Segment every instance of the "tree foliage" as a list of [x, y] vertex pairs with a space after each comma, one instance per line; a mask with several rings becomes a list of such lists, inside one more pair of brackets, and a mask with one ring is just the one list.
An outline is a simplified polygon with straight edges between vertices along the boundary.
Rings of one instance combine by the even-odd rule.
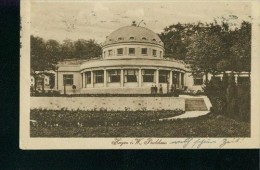
[[165, 45], [165, 57], [180, 59], [184, 60], [191, 65], [193, 72], [206, 72], [214, 74], [218, 72], [221, 72], [229, 70], [234, 71], [250, 71], [251, 53], [251, 23], [247, 22], [242, 22], [241, 26], [236, 28], [231, 29], [231, 25], [227, 18], [220, 23], [215, 20], [214, 22], [210, 23], [202, 23], [200, 22], [196, 23], [180, 24], [180, 23], [171, 25], [165, 28], [163, 32], [159, 35], [164, 43]]
[[95, 42], [96, 41], [92, 39], [88, 40], [80, 39], [73, 43], [72, 51], [76, 58], [85, 59], [89, 59], [99, 57], [101, 56], [102, 52], [100, 45], [99, 45]]
[[194, 24], [189, 24], [191, 23], [185, 24], [177, 23], [179, 24], [174, 24], [167, 27], [163, 30], [165, 31], [158, 35], [160, 36], [160, 37], [164, 43], [165, 47], [165, 57], [173, 58], [178, 59], [184, 60], [186, 57], [187, 51], [187, 47], [190, 43], [192, 36], [194, 36], [201, 28], [202, 23]]
[[[94, 57], [99, 57], [101, 54], [101, 48], [99, 44], [98, 44], [93, 40], [86, 40], [80, 39], [76, 41], [72, 41], [68, 39], [64, 40], [63, 43], [59, 43], [58, 41], [54, 40], [49, 40], [45, 41], [43, 38], [34, 36], [32, 34], [31, 39], [31, 72], [32, 76], [35, 78], [35, 83], [34, 87], [36, 91], [37, 84], [37, 80], [42, 79], [41, 75], [43, 74], [53, 78], [54, 75], [52, 75], [45, 71], [53, 70], [53, 71], [57, 70], [57, 66], [58, 62], [63, 60], [64, 59], [90, 59]], [[36, 71], [40, 71], [41, 73], [36, 75]], [[42, 88], [44, 91], [44, 83], [42, 83]], [[51, 86], [53, 87], [53, 82], [51, 82]]]
[[32, 70], [39, 71], [52, 70], [56, 70], [56, 67], [58, 62], [63, 60], [64, 59], [89, 59], [93, 58], [100, 57], [101, 53], [101, 46], [94, 41], [96, 40], [89, 39], [91, 40], [86, 40], [80, 39], [76, 41], [74, 41], [67, 39], [62, 42], [64, 43], [59, 43], [58, 41], [54, 40], [49, 40], [45, 41], [44, 39], [40, 37], [36, 37], [32, 35], [31, 38], [31, 66]]

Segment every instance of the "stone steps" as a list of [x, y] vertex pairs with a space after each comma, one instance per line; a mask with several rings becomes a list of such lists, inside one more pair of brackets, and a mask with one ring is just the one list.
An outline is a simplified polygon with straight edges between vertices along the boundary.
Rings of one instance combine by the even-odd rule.
[[204, 101], [204, 99], [200, 98], [195, 98], [193, 99], [185, 99], [185, 110], [188, 111], [208, 111], [207, 107]]

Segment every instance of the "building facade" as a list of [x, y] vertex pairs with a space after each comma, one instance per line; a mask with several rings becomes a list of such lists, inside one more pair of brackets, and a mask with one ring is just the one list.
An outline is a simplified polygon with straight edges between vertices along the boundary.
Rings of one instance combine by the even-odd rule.
[[102, 46], [102, 59], [82, 60], [67, 60], [59, 63], [58, 69], [56, 75], [56, 88], [63, 93], [128, 93], [132, 94], [139, 93], [149, 93], [152, 86], [162, 87], [163, 93], [167, 93], [171, 88], [182, 89], [201, 90], [201, 86], [206, 76], [197, 77], [193, 77], [183, 61], [164, 58], [164, 45], [159, 36], [149, 29], [139, 26], [134, 23], [130, 26], [126, 26], [118, 29], [107, 36], [105, 41]]

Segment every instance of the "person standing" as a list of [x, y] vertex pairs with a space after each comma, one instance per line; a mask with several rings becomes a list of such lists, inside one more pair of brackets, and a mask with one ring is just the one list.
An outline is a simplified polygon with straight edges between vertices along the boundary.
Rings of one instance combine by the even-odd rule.
[[162, 94], [163, 94], [163, 91], [162, 84], [160, 84], [159, 93]]
[[171, 86], [171, 94], [173, 94], [174, 88], [173, 83]]
[[158, 90], [157, 86], [155, 85], [154, 89], [154, 93], [157, 94], [157, 90]]
[[152, 84], [151, 89], [151, 94], [154, 94], [154, 90], [155, 92], [154, 87]]

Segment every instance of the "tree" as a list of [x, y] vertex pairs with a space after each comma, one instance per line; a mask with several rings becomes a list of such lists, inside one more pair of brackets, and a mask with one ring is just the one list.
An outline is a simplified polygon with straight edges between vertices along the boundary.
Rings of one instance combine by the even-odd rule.
[[191, 40], [191, 42], [188, 48], [187, 56], [190, 60], [193, 72], [202, 72], [214, 74], [219, 72], [230, 71], [250, 71], [251, 65], [251, 24], [247, 22], [242, 22], [241, 27], [233, 30], [230, 30], [228, 23], [224, 22], [223, 21], [221, 25], [216, 22], [214, 23], [206, 24], [205, 28], [200, 30]]
[[226, 47], [224, 46], [223, 39], [221, 34], [221, 30], [216, 30], [216, 28], [212, 27], [213, 29], [206, 30], [194, 36], [193, 40], [192, 38], [192, 43], [188, 46], [188, 50], [187, 54], [189, 57], [191, 65], [193, 72], [204, 72], [206, 75], [206, 83], [208, 80], [207, 76], [209, 72], [214, 75], [215, 75], [218, 69], [216, 63], [217, 63], [222, 59], [224, 58], [226, 51]]
[[169, 25], [171, 26], [165, 28], [164, 30], [165, 31], [160, 34], [159, 35], [161, 39], [164, 43], [165, 47], [165, 57], [178, 59], [185, 60], [187, 55], [187, 45], [188, 47], [191, 42], [191, 38], [203, 27], [203, 24], [199, 22], [200, 23], [194, 24], [189, 24], [191, 23], [186, 24], [176, 23], [178, 24]]
[[229, 59], [225, 59], [227, 58], [221, 60], [217, 63], [216, 68], [219, 72], [225, 72], [225, 71], [230, 69], [232, 66], [231, 61], [230, 63]]
[[[42, 38], [38, 37], [34, 37], [32, 34], [31, 39], [31, 72], [35, 80], [35, 82], [34, 87], [36, 91], [37, 84], [37, 80], [40, 78], [39, 74], [36, 73], [36, 71], [40, 71], [43, 75], [44, 73], [44, 71], [52, 70], [56, 70], [58, 61], [61, 59], [60, 54], [60, 45], [57, 41], [53, 40], [48, 40], [46, 43]], [[44, 91], [44, 80], [42, 86]]]
[[40, 70], [46, 69], [45, 68], [43, 64], [45, 62], [44, 59], [44, 54], [46, 50], [45, 43], [43, 39], [39, 37], [37, 37], [31, 36], [31, 51], [30, 49], [31, 53], [31, 69], [34, 73], [34, 71], [39, 69]]
[[45, 43], [43, 39], [39, 37], [37, 37], [31, 36], [31, 64], [31, 73], [34, 78], [34, 90], [36, 91], [37, 86], [37, 82], [39, 78], [35, 71], [39, 70], [43, 70], [44, 69], [44, 65], [41, 63], [45, 63], [44, 58], [44, 56], [43, 58], [46, 49], [45, 48]]
[[74, 42], [74, 55], [76, 58], [85, 59], [89, 59], [99, 57], [101, 56], [102, 52], [101, 46], [96, 43], [95, 40], [89, 39], [91, 40], [86, 40], [80, 39]]
[[57, 69], [57, 65], [58, 61], [61, 61], [62, 60], [61, 53], [61, 46], [58, 41], [54, 40], [48, 40], [47, 42], [46, 40], [45, 47], [46, 45], [46, 50], [44, 54], [45, 62], [46, 62], [45, 65], [45, 70], [55, 70]]
[[232, 32], [232, 44], [230, 48], [232, 66], [232, 70], [237, 71], [246, 71], [250, 72], [251, 70], [251, 24], [248, 22], [244, 22], [246, 21], [242, 22], [241, 27]]
[[74, 43], [73, 41], [69, 39], [65, 39], [61, 45], [61, 56], [65, 59], [71, 58], [76, 56], [74, 56], [75, 54], [74, 55], [75, 50], [74, 47]]
[[46, 43], [42, 38], [38, 37], [31, 36], [31, 69], [35, 71], [55, 70], [57, 65], [57, 63], [60, 59], [61, 61], [60, 44], [55, 40], [48, 40]]

